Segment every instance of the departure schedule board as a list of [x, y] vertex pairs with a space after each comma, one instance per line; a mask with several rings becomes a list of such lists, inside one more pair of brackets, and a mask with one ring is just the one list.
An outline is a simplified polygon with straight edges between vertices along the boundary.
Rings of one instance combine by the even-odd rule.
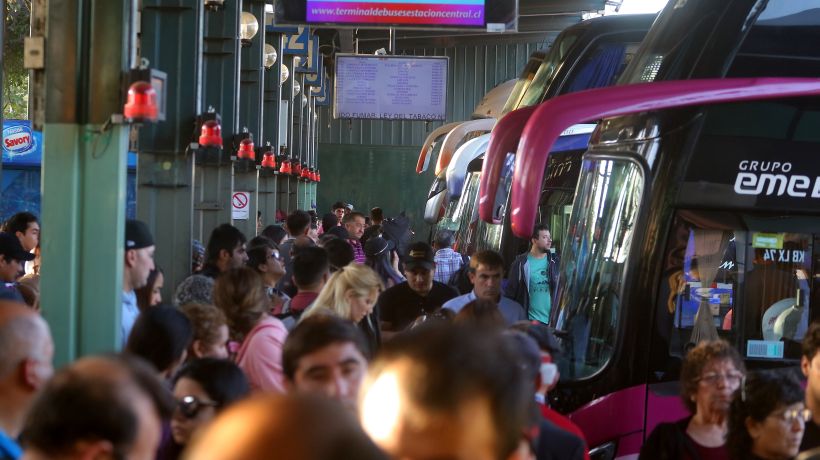
[[337, 54], [334, 85], [334, 118], [365, 119], [415, 120], [445, 120], [446, 114], [448, 57], [381, 56]]

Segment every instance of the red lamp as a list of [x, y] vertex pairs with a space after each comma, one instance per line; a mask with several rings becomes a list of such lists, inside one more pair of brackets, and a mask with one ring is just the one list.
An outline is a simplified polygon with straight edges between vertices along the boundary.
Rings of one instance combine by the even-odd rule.
[[291, 174], [292, 170], [291, 165], [291, 161], [286, 158], [287, 159], [283, 160], [279, 171], [283, 174]]
[[316, 173], [316, 183], [321, 182], [321, 178], [319, 170], [317, 168]]
[[138, 81], [130, 85], [127, 95], [127, 101], [124, 107], [123, 114], [125, 119], [130, 122], [157, 122], [158, 116], [157, 95], [155, 90], [149, 82], [145, 81]]
[[297, 162], [293, 162], [292, 171], [293, 174], [297, 176], [301, 176], [302, 168], [302, 167], [301, 163]]
[[261, 166], [265, 168], [269, 168], [273, 169], [276, 168], [276, 163], [274, 155], [272, 152], [265, 152], [263, 158], [261, 162]]
[[245, 138], [240, 141], [239, 147], [236, 153], [236, 158], [243, 159], [254, 160], [255, 158], [254, 141], [250, 138]]
[[310, 181], [310, 178], [311, 176], [309, 168], [304, 167], [301, 171], [301, 178], [307, 180], [305, 181]]
[[199, 139], [199, 143], [201, 147], [208, 147], [223, 148], [223, 141], [221, 133], [221, 124], [216, 120], [206, 120], [201, 127], [201, 133]]

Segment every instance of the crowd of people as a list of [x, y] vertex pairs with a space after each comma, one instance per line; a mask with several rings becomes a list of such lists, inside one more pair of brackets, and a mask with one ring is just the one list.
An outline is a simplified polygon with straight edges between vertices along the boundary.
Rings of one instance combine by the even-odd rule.
[[[39, 314], [39, 221], [29, 213], [19, 213], [6, 222], [0, 237], [0, 460], [24, 458], [227, 459], [569, 459], [591, 458], [584, 434], [571, 420], [550, 407], [549, 392], [559, 383], [562, 349], [551, 327], [558, 263], [548, 226], [535, 226], [529, 248], [507, 267], [498, 252], [480, 251], [468, 258], [454, 251], [452, 232], [439, 231], [432, 244], [414, 240], [406, 217], [386, 218], [378, 207], [366, 215], [339, 201], [323, 218], [297, 209], [283, 223], [264, 227], [250, 240], [229, 223], [215, 228], [205, 246], [194, 241], [191, 275], [170, 289], [171, 299], [163, 299], [164, 276], [154, 262], [155, 240], [145, 223], [126, 221], [121, 306], [121, 348], [106, 355], [84, 357], [54, 372], [54, 346], [47, 323]], [[811, 326], [803, 344], [802, 373], [808, 379], [806, 390], [789, 370], [747, 371], [736, 349], [721, 340], [700, 342], [685, 356], [680, 375], [683, 401], [692, 415], [682, 420], [658, 425], [645, 440], [640, 459], [788, 459], [820, 443], [820, 323]]]

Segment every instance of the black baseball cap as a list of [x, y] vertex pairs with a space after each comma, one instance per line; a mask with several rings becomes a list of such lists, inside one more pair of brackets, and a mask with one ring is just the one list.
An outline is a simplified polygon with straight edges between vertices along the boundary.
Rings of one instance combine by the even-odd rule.
[[433, 270], [435, 266], [434, 261], [435, 253], [432, 247], [428, 244], [424, 242], [417, 242], [410, 245], [404, 260], [405, 268], [410, 270], [417, 267], [421, 267], [429, 270]]
[[13, 234], [4, 232], [0, 232], [0, 254], [4, 255], [5, 257], [20, 261], [30, 261], [35, 258], [35, 254], [25, 251], [17, 236]]
[[368, 239], [365, 243], [363, 249], [366, 255], [375, 256], [382, 253], [391, 251], [395, 248], [395, 244], [390, 240], [385, 239], [379, 236]]
[[125, 248], [126, 250], [147, 248], [154, 245], [154, 239], [148, 227], [144, 222], [137, 220], [127, 219], [125, 227]]

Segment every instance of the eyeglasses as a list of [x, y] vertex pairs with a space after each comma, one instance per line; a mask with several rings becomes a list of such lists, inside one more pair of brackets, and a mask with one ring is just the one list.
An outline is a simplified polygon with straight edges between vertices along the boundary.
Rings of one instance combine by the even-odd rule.
[[277, 251], [272, 251], [270, 255], [269, 254], [269, 258], [272, 258], [277, 260], [281, 260], [281, 256], [279, 252]]
[[191, 419], [196, 417], [201, 409], [205, 407], [218, 407], [219, 403], [207, 401], [202, 401], [193, 396], [185, 396], [181, 399], [176, 401], [177, 408], [184, 417]]
[[794, 421], [799, 421], [804, 423], [809, 421], [812, 416], [811, 410], [807, 408], [801, 409], [794, 409], [770, 414], [769, 416], [778, 418], [779, 419], [790, 424], [796, 422]]
[[718, 383], [721, 379], [731, 385], [739, 385], [743, 377], [743, 374], [738, 372], [731, 372], [725, 373], [709, 372], [702, 375], [698, 380], [707, 384], [713, 385]]

